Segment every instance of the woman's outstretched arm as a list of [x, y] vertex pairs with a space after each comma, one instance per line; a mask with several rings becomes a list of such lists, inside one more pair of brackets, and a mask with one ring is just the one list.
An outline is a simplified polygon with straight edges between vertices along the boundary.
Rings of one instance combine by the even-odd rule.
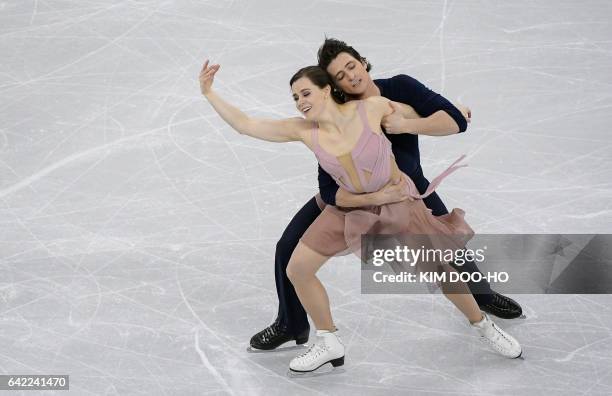
[[209, 65], [208, 59], [204, 64], [199, 76], [200, 86], [202, 93], [222, 119], [238, 132], [259, 139], [274, 142], [285, 142], [302, 140], [302, 134], [312, 129], [312, 123], [298, 117], [279, 120], [259, 119], [249, 117], [239, 109], [227, 102], [215, 92], [212, 89], [215, 74], [219, 70], [220, 65]]

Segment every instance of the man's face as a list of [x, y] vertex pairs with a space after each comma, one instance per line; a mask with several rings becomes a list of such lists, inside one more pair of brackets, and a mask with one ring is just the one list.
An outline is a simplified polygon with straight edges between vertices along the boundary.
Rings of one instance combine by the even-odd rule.
[[364, 64], [352, 56], [345, 52], [341, 52], [328, 66], [326, 70], [332, 77], [332, 78], [338, 87], [347, 94], [353, 96], [361, 96], [372, 82], [371, 78]]

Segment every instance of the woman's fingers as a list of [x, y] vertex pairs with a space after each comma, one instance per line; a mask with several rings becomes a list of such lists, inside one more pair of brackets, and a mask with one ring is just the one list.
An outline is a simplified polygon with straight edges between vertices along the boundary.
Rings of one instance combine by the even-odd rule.
[[209, 65], [209, 60], [206, 60], [200, 73], [200, 75], [205, 74], [209, 72], [213, 71], [213, 73], [219, 70], [220, 66], [219, 64], [214, 64], [210, 66]]
[[219, 70], [220, 66], [221, 65], [213, 65], [204, 70], [200, 73], [206, 75], [204, 76], [213, 75]]
[[210, 70], [206, 73], [204, 77], [207, 78], [213, 78], [217, 71], [216, 69], [212, 69]]
[[221, 65], [213, 65], [209, 67], [207, 66], [208, 60], [205, 64], [205, 69], [204, 67], [200, 74], [200, 79], [207, 80], [213, 78], [216, 73], [219, 69]]
[[199, 75], [199, 80], [201, 92], [205, 95], [209, 92], [213, 83], [215, 74], [219, 70], [220, 66], [219, 64], [214, 64], [210, 66], [208, 58], [204, 63]]

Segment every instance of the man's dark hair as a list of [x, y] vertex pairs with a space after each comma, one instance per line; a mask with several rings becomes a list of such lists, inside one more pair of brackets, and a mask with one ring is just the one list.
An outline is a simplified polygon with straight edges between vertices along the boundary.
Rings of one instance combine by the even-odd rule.
[[370, 72], [372, 66], [365, 57], [362, 57], [355, 49], [344, 42], [333, 38], [328, 38], [326, 37], [324, 42], [318, 50], [318, 65], [326, 71], [329, 65], [341, 52], [345, 52], [366, 65], [366, 71]]

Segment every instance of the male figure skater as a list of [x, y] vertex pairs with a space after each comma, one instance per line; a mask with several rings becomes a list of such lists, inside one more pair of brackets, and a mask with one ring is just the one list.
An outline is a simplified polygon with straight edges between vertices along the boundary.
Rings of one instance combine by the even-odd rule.
[[[467, 129], [467, 120], [460, 110], [443, 97], [429, 89], [413, 78], [406, 75], [398, 75], [390, 78], [373, 80], [370, 75], [371, 65], [354, 48], [339, 40], [327, 38], [318, 51], [318, 64], [329, 73], [338, 88], [342, 90], [348, 99], [365, 99], [372, 96], [383, 96], [391, 100], [411, 105], [423, 119], [405, 119], [396, 111], [385, 119], [382, 125], [388, 132], [404, 131], [433, 136], [443, 136], [463, 132]], [[272, 350], [286, 342], [295, 340], [297, 345], [308, 342], [310, 328], [307, 315], [286, 273], [286, 269], [293, 251], [304, 233], [321, 212], [314, 196], [295, 215], [285, 230], [276, 246], [275, 261], [275, 276], [279, 305], [277, 318], [272, 324], [253, 336], [250, 341], [251, 348], [262, 350]], [[401, 184], [387, 187], [383, 190], [368, 194], [352, 194], [340, 188], [328, 173], [318, 166], [320, 196], [326, 204], [347, 207], [357, 207], [371, 205], [380, 205], [408, 199]], [[429, 184], [421, 168], [417, 134], [386, 134], [392, 144], [392, 148], [398, 167], [412, 179], [421, 194], [425, 192]], [[468, 286], [481, 310], [502, 318], [510, 319], [520, 317], [523, 309], [513, 300], [493, 291], [485, 279], [479, 282], [469, 282]], [[448, 210], [436, 192], [424, 199], [425, 204], [435, 216], [447, 214]], [[459, 272], [480, 272], [472, 260], [461, 266], [452, 266]]]

